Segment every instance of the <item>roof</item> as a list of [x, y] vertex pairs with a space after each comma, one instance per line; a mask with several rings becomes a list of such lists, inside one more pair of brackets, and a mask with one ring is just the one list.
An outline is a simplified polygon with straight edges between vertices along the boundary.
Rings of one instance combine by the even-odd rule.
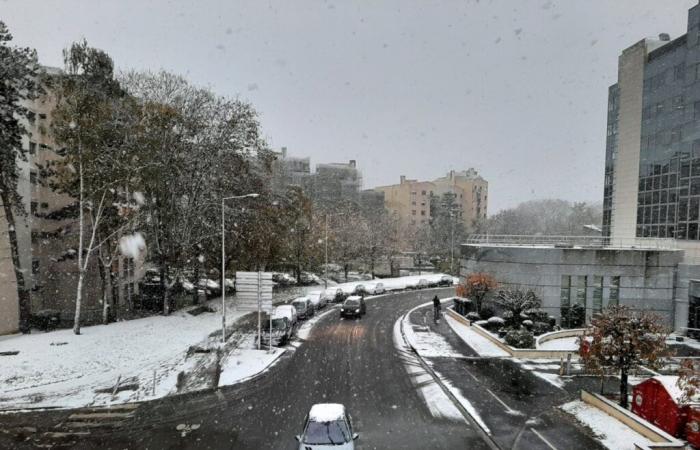
[[301, 301], [305, 301], [303, 302], [310, 300], [308, 297], [304, 296], [305, 297], [301, 297], [295, 298], [292, 302], [292, 303]]
[[661, 384], [676, 403], [679, 404], [682, 402], [683, 395], [683, 391], [678, 385], [678, 376], [661, 375], [652, 377], [655, 380]]
[[345, 414], [345, 408], [342, 404], [332, 403], [313, 404], [309, 413], [309, 420], [317, 422], [328, 422], [344, 418]]

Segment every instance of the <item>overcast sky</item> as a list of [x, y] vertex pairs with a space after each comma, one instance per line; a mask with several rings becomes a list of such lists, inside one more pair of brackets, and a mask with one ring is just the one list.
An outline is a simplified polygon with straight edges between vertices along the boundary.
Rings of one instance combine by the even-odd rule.
[[15, 35], [15, 44], [37, 48], [41, 63], [61, 67], [61, 49], [83, 36], [92, 45], [109, 52], [118, 68], [161, 69], [183, 74], [196, 84], [211, 86], [218, 93], [250, 100], [260, 112], [264, 133], [273, 147], [287, 146], [291, 155], [312, 157], [312, 163], [356, 160], [364, 175], [364, 188], [396, 183], [401, 175], [430, 180], [452, 169], [476, 168], [490, 182], [490, 213], [536, 197], [602, 202], [607, 87], [616, 80], [619, 51], [644, 37], [667, 31], [674, 38], [685, 32], [688, 10], [697, 0], [580, 0], [350, 1], [196, 1], [0, 0], [0, 17]]

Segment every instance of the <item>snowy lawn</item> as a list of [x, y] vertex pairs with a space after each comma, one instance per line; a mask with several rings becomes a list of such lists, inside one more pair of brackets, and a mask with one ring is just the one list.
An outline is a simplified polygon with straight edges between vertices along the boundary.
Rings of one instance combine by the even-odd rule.
[[610, 450], [635, 450], [635, 443], [640, 444], [648, 444], [653, 443], [618, 420], [598, 409], [582, 401], [578, 400], [560, 406], [564, 411], [575, 416], [578, 421], [591, 429], [601, 443]]
[[445, 315], [445, 319], [454, 332], [468, 345], [481, 356], [494, 357], [510, 356], [507, 352], [500, 348], [492, 342], [478, 333], [474, 331], [468, 326], [454, 319], [448, 315]]
[[538, 346], [538, 350], [547, 350], [570, 351], [578, 351], [579, 347], [577, 341], [579, 336], [571, 336], [573, 337], [568, 337], [550, 340], [545, 342]]
[[255, 335], [250, 335], [241, 344], [238, 348], [230, 353], [225, 359], [222, 364], [222, 372], [220, 376], [218, 387], [240, 383], [269, 369], [279, 358], [285, 352], [284, 348], [274, 347], [270, 350], [264, 347], [260, 351], [256, 347], [257, 340]]
[[[50, 332], [16, 336], [0, 341], [0, 352], [19, 351], [17, 356], [0, 356], [0, 409], [31, 407], [74, 407], [157, 398], [175, 392], [177, 373], [192, 364], [186, 358], [186, 352], [191, 345], [208, 346], [210, 334], [221, 327], [221, 315], [207, 312], [196, 317], [181, 311], [168, 316], [156, 316], [104, 325], [83, 327], [81, 335], [74, 335], [70, 329]], [[97, 394], [94, 389], [112, 388], [120, 377], [140, 384], [137, 390], [123, 391], [113, 398], [111, 394]], [[230, 324], [246, 313], [230, 311], [227, 318]], [[154, 371], [156, 380], [155, 394], [153, 390]]]

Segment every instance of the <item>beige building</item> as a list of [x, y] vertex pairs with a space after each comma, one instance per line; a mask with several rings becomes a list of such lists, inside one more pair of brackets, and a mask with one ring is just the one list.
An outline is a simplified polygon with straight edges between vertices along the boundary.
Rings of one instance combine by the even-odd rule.
[[457, 207], [456, 215], [460, 217], [467, 228], [471, 228], [475, 221], [485, 219], [487, 215], [488, 191], [488, 182], [481, 177], [473, 168], [465, 171], [450, 171], [446, 176], [438, 178], [432, 181], [421, 181], [408, 179], [401, 175], [400, 184], [376, 187], [375, 191], [384, 193], [385, 205], [390, 214], [396, 214], [405, 224], [417, 226], [429, 223], [431, 216], [430, 203], [432, 198], [439, 198], [448, 193], [454, 194]]
[[[55, 98], [50, 91], [26, 105], [33, 115], [25, 125], [28, 132], [22, 139], [23, 148], [27, 150], [26, 161], [18, 161], [19, 174], [18, 191], [22, 197], [26, 215], [15, 214], [16, 228], [21, 267], [25, 275], [25, 281], [30, 291], [30, 310], [32, 314], [44, 311], [54, 311], [60, 314], [61, 326], [69, 326], [73, 318], [78, 271], [77, 258], [79, 227], [77, 217], [77, 201], [68, 195], [56, 193], [41, 176], [40, 168], [49, 162], [60, 158], [51, 134], [51, 118], [55, 105]], [[7, 221], [0, 207], [0, 335], [14, 333], [19, 330], [19, 306], [15, 274], [11, 256]], [[96, 256], [94, 254], [88, 270], [83, 297], [83, 322], [87, 324], [100, 322], [102, 313], [101, 283]], [[119, 274], [116, 290], [123, 308], [131, 294], [138, 292], [137, 281], [143, 276], [143, 260], [135, 264], [120, 258], [113, 262]], [[108, 301], [114, 305], [111, 286], [108, 293]], [[58, 69], [46, 68], [48, 74], [59, 73]]]

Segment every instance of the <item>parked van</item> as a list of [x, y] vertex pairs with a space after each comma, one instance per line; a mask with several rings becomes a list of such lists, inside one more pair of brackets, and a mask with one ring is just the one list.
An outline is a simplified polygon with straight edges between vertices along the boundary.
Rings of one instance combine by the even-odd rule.
[[271, 317], [270, 321], [266, 322], [265, 328], [261, 334], [261, 343], [264, 345], [269, 345], [271, 338], [272, 342], [272, 345], [279, 346], [286, 344], [291, 339], [293, 332], [293, 325], [288, 310], [283, 310], [279, 311], [275, 309]]
[[282, 317], [287, 317], [291, 324], [293, 329], [297, 327], [298, 321], [297, 312], [296, 308], [292, 305], [278, 305], [273, 311], [273, 316], [276, 315]]

